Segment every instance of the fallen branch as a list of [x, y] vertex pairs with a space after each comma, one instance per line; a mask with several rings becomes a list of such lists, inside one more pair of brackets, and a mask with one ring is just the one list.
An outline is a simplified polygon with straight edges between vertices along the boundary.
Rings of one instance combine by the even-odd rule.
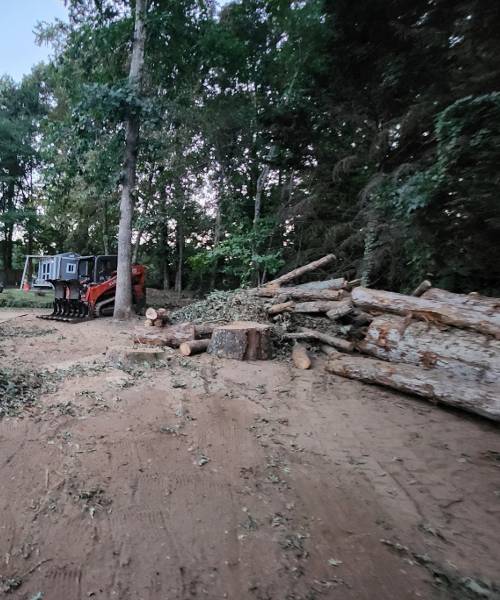
[[354, 344], [344, 339], [317, 331], [305, 328], [300, 328], [299, 332], [291, 333], [286, 333], [281, 336], [285, 339], [300, 340], [314, 340], [334, 347], [345, 352], [352, 352], [354, 348]]
[[322, 258], [305, 265], [301, 267], [295, 269], [267, 283], [266, 287], [276, 286], [280, 286], [309, 272], [318, 269], [327, 265], [337, 258], [333, 254], [329, 254]]

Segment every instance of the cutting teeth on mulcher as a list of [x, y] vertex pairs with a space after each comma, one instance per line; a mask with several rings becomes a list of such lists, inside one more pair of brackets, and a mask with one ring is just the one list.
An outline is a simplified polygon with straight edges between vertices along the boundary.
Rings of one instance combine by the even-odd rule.
[[71, 323], [77, 323], [82, 321], [91, 319], [93, 316], [89, 310], [88, 303], [78, 300], [56, 299], [53, 305], [53, 312], [48, 315], [40, 315], [39, 318], [47, 320], [53, 320]]

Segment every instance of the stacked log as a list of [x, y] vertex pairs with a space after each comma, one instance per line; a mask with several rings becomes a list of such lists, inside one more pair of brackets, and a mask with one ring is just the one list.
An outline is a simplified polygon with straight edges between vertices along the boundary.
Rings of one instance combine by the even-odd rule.
[[395, 389], [466, 410], [496, 420], [500, 420], [500, 300], [472, 294], [468, 295], [458, 294], [434, 288], [426, 281], [421, 284], [411, 296], [359, 287], [352, 290], [351, 297], [354, 310], [361, 310], [369, 324], [361, 339], [356, 342], [354, 350], [370, 356], [350, 355], [329, 352], [327, 370], [335, 374]]

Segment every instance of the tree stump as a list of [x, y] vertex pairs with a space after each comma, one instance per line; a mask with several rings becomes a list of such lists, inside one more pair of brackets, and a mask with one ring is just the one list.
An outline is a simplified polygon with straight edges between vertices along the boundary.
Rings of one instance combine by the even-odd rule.
[[266, 360], [272, 357], [270, 334], [272, 328], [268, 325], [247, 321], [238, 321], [227, 325], [219, 326], [214, 329], [210, 343], [208, 348], [208, 352], [219, 357], [228, 358], [239, 360]]

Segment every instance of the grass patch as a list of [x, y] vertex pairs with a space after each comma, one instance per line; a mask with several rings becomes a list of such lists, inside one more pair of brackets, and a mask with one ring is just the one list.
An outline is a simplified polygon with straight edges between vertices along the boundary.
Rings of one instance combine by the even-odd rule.
[[17, 289], [5, 289], [0, 295], [0, 307], [7, 308], [52, 308], [54, 297], [53, 291], [51, 290], [40, 295], [32, 291], [27, 292]]

